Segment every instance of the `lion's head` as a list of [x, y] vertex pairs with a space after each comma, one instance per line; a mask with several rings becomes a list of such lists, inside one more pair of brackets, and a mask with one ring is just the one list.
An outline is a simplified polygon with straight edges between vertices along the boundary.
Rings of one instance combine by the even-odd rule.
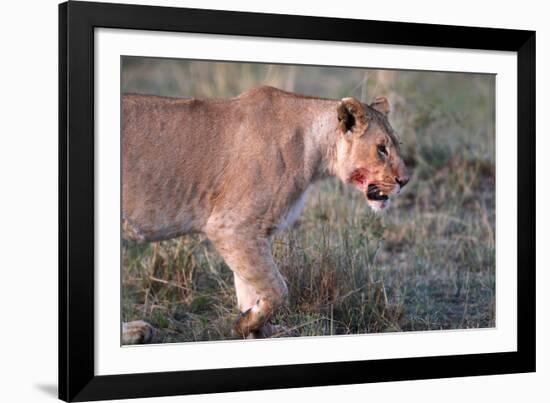
[[336, 146], [336, 171], [341, 180], [347, 183], [351, 183], [364, 193], [371, 208], [376, 211], [383, 210], [389, 206], [389, 197], [398, 194], [409, 180], [408, 172], [400, 153], [398, 139], [387, 119], [390, 109], [388, 99], [379, 96], [371, 105], [364, 104], [354, 98], [345, 98], [338, 104], [339, 136]]

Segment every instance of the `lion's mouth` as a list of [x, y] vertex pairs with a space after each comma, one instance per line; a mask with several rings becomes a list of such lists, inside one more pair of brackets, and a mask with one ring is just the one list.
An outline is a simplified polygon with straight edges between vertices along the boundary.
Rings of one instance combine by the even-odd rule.
[[380, 190], [378, 186], [374, 184], [369, 184], [367, 177], [368, 172], [364, 169], [356, 169], [350, 176], [349, 181], [363, 191], [368, 200], [375, 201], [385, 201], [389, 199], [389, 195]]
[[382, 201], [388, 200], [388, 195], [382, 192], [377, 186], [373, 184], [369, 184], [367, 190], [366, 195], [367, 199], [371, 200]]

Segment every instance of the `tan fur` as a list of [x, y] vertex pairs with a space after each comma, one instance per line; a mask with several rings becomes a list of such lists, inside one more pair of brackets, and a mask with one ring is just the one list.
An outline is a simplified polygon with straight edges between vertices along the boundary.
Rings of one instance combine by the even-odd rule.
[[[389, 108], [387, 100], [380, 98], [370, 107], [352, 98], [333, 100], [315, 98], [286, 92], [270, 87], [262, 87], [246, 92], [235, 98], [220, 100], [177, 99], [143, 95], [123, 95], [122, 188], [123, 233], [126, 238], [141, 241], [155, 241], [177, 237], [190, 232], [202, 232], [209, 238], [234, 272], [239, 308], [242, 312], [235, 327], [236, 332], [243, 337], [259, 329], [284, 300], [287, 290], [285, 283], [271, 256], [271, 236], [297, 216], [305, 192], [311, 183], [332, 174], [366, 192], [368, 184], [374, 184], [387, 195], [397, 193], [400, 187], [395, 178], [406, 184], [407, 172], [399, 153], [398, 142], [386, 118]], [[370, 200], [372, 208], [385, 208], [386, 202]], [[382, 143], [386, 145], [388, 154], [384, 159], [377, 147]]]

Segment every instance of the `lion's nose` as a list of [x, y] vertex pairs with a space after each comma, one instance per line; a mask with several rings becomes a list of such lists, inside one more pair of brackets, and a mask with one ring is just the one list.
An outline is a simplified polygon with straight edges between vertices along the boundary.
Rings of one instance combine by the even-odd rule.
[[409, 182], [409, 178], [408, 176], [404, 176], [402, 177], [396, 177], [395, 179], [396, 181], [400, 186], [402, 188]]

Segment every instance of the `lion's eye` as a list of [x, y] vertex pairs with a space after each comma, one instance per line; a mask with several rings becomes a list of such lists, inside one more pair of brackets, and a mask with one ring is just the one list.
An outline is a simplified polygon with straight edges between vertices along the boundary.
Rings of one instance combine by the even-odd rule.
[[388, 151], [385, 145], [378, 145], [377, 148], [378, 153], [383, 156], [386, 157], [388, 155]]

